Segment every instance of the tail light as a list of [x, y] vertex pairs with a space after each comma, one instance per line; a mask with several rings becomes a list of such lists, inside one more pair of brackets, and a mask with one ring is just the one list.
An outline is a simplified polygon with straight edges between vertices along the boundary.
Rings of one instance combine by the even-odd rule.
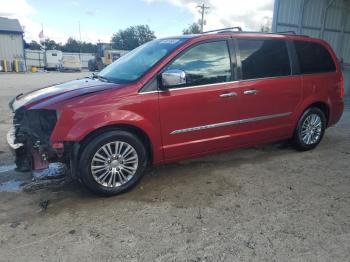
[[345, 95], [345, 84], [343, 75], [341, 75], [340, 84], [340, 95], [341, 99], [344, 99]]

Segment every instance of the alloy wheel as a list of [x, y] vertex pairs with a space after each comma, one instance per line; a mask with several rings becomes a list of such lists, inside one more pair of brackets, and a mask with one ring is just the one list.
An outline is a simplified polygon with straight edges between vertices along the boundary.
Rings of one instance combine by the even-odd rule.
[[113, 141], [115, 142], [110, 142], [102, 146], [97, 150], [92, 159], [91, 164], [91, 172], [94, 179], [97, 183], [105, 187], [113, 188], [117, 188], [131, 180], [135, 174], [137, 170], [139, 162], [139, 158], [137, 153], [135, 149], [129, 144], [125, 142], [119, 141]]
[[302, 125], [301, 131], [301, 135], [303, 142], [307, 145], [311, 145], [315, 144], [320, 140], [322, 132], [322, 121], [321, 117], [317, 114], [309, 114], [305, 119]]

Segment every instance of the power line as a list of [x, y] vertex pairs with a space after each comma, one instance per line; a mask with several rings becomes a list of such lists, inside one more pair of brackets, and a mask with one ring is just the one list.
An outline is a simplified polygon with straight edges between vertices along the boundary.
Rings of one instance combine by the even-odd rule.
[[200, 23], [201, 27], [201, 31], [203, 34], [204, 28], [204, 21], [205, 21], [204, 19], [205, 11], [209, 9], [210, 9], [210, 7], [205, 5], [204, 3], [201, 5], [197, 5], [197, 8], [199, 8], [201, 15], [201, 19]]

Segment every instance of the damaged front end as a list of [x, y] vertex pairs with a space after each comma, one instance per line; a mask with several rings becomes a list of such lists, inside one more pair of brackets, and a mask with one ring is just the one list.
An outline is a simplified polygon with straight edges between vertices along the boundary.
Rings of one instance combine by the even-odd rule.
[[[78, 170], [77, 166], [79, 149], [80, 145], [78, 139], [68, 139], [65, 132], [78, 119], [70, 119], [70, 115], [66, 112], [72, 110], [72, 106], [67, 106], [66, 103], [72, 103], [74, 99], [82, 97], [86, 100], [91, 93], [93, 98], [97, 92], [114, 89], [120, 86], [112, 83], [101, 81], [97, 78], [84, 78], [64, 83], [41, 88], [22, 94], [17, 95], [9, 104], [10, 109], [14, 113], [13, 126], [7, 135], [7, 140], [16, 157], [17, 171], [27, 172], [32, 171], [33, 177], [36, 178], [35, 174], [42, 170], [41, 174], [46, 170], [52, 170], [60, 164], [64, 164], [67, 172], [60, 172], [64, 174], [68, 174], [72, 177], [77, 178]], [[63, 121], [61, 117], [66, 117], [67, 121]], [[50, 175], [51, 179], [55, 175]]]
[[65, 162], [63, 151], [63, 145], [52, 145], [50, 138], [56, 124], [58, 117], [57, 111], [45, 109], [32, 109], [28, 110], [24, 106], [15, 111], [13, 122], [13, 126], [7, 134], [7, 140], [16, 157], [15, 163], [17, 167], [17, 171], [23, 172], [43, 170], [47, 169], [49, 167], [49, 163], [56, 162]]

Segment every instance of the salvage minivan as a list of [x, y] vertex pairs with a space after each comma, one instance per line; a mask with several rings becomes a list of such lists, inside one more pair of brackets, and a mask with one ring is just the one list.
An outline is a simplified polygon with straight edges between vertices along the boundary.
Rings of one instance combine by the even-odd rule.
[[343, 113], [344, 81], [338, 59], [328, 43], [318, 39], [290, 34], [266, 34], [220, 30], [214, 32], [153, 40], [133, 50], [110, 65], [97, 74], [90, 77], [40, 89], [17, 96], [9, 105], [14, 113], [13, 126], [7, 136], [8, 143], [15, 151], [17, 168], [22, 171], [43, 169], [51, 162], [63, 162], [69, 167], [71, 174], [82, 182], [91, 191], [105, 196], [118, 194], [129, 190], [139, 182], [147, 167], [259, 144], [291, 139], [298, 150], [313, 150], [321, 141], [327, 128], [338, 122]]

